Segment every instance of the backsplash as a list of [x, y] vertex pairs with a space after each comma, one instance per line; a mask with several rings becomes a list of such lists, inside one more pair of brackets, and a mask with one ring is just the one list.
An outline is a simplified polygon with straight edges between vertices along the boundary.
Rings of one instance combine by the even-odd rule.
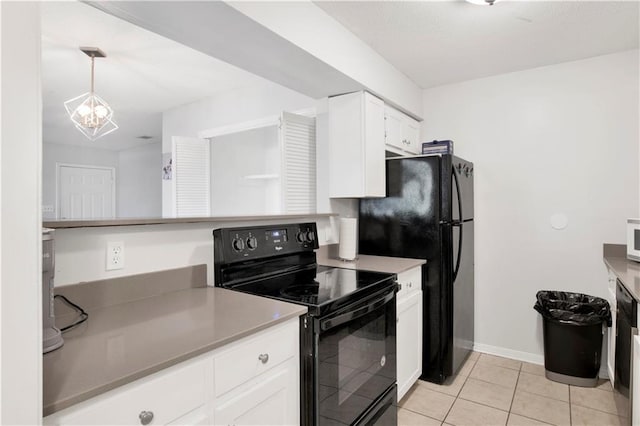
[[[213, 254], [212, 231], [216, 228], [223, 227], [278, 224], [284, 221], [276, 220], [249, 222], [218, 222], [183, 224], [173, 224], [60, 229], [55, 230], [56, 263], [55, 282], [56, 287], [69, 285], [87, 281], [93, 281], [196, 265], [207, 264], [207, 284], [213, 286]], [[338, 217], [316, 217], [311, 215], [306, 218], [286, 221], [292, 223], [313, 221], [317, 222], [319, 242], [321, 245], [337, 243], [338, 234]], [[122, 242], [124, 247], [124, 269], [106, 271], [106, 247], [109, 242]]]

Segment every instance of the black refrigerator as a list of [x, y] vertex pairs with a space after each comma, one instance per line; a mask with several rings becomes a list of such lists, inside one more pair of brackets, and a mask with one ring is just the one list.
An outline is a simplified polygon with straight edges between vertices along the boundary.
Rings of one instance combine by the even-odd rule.
[[473, 348], [474, 334], [474, 264], [473, 163], [451, 155], [431, 155], [425, 156], [387, 158], [386, 163], [386, 198], [361, 199], [359, 207], [359, 250], [360, 254], [426, 259], [427, 263], [423, 267], [423, 365], [421, 379], [437, 383], [441, 383], [456, 372]]

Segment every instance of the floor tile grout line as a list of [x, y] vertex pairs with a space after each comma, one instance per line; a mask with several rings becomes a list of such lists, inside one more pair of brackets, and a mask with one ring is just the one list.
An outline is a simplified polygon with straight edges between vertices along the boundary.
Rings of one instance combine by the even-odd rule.
[[424, 417], [437, 421], [442, 422], [440, 423], [444, 422], [444, 420], [440, 420], [438, 419], [414, 410], [412, 410], [408, 408], [402, 407], [397, 407], [408, 411], [409, 411], [415, 414], [417, 414], [423, 417]]
[[516, 382], [515, 387], [514, 387], [512, 396], [511, 401], [508, 412], [507, 423], [508, 425], [509, 419], [511, 416], [513, 406], [513, 402], [514, 402], [518, 384], [522, 370], [522, 363], [521, 363], [517, 378], [516, 377]]
[[608, 412], [610, 411], [605, 411], [600, 409], [579, 404], [575, 403], [570, 403], [570, 407], [574, 405], [578, 407], [585, 408], [602, 413], [611, 415], [626, 419], [627, 417], [622, 416], [616, 413]]
[[[469, 374], [468, 378], [485, 383], [497, 386], [499, 386], [506, 389], [510, 389], [512, 388], [511, 386], [507, 386], [500, 384], [499, 384], [485, 380], [475, 377], [471, 377]], [[515, 391], [515, 384], [513, 388]], [[516, 379], [516, 383], [517, 385], [517, 381]]]
[[573, 425], [572, 412], [572, 405], [573, 407], [571, 396], [571, 385], [568, 386], [569, 402], [569, 411], [570, 425]]
[[488, 404], [472, 400], [463, 397], [459, 397], [455, 399], [457, 400], [458, 399], [469, 402], [486, 407], [501, 411], [507, 413], [511, 413], [509, 412], [511, 411], [500, 408], [499, 408], [489, 405]]
[[457, 393], [453, 402], [449, 408], [443, 420], [443, 424], [445, 422], [458, 399], [461, 392], [464, 387], [477, 363], [478, 362], [480, 357], [477, 357], [479, 358], [474, 361], [473, 360], [473, 365], [469, 373], [465, 378], [462, 384], [462, 385]]

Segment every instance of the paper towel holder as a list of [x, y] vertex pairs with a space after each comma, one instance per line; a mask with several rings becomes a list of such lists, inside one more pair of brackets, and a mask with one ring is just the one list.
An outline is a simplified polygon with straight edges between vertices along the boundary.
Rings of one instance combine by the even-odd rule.
[[338, 258], [343, 261], [350, 262], [357, 260], [358, 248], [358, 218], [344, 217], [346, 218], [340, 218], [339, 241]]

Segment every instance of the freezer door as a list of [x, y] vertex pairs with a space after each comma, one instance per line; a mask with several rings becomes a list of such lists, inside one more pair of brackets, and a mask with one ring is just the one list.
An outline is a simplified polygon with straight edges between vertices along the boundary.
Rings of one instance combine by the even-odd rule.
[[453, 358], [452, 364], [453, 375], [457, 372], [461, 365], [473, 348], [474, 336], [474, 221], [467, 221], [458, 226], [452, 226], [453, 258], [452, 308], [453, 316], [452, 320], [453, 336]]
[[428, 255], [438, 250], [440, 245], [439, 230], [439, 223], [441, 219], [441, 158], [437, 156], [430, 157], [414, 157], [398, 159], [388, 159], [386, 163], [387, 185], [387, 197], [380, 199], [361, 199], [359, 215], [359, 253], [364, 254], [386, 256], [420, 258], [429, 260]]

